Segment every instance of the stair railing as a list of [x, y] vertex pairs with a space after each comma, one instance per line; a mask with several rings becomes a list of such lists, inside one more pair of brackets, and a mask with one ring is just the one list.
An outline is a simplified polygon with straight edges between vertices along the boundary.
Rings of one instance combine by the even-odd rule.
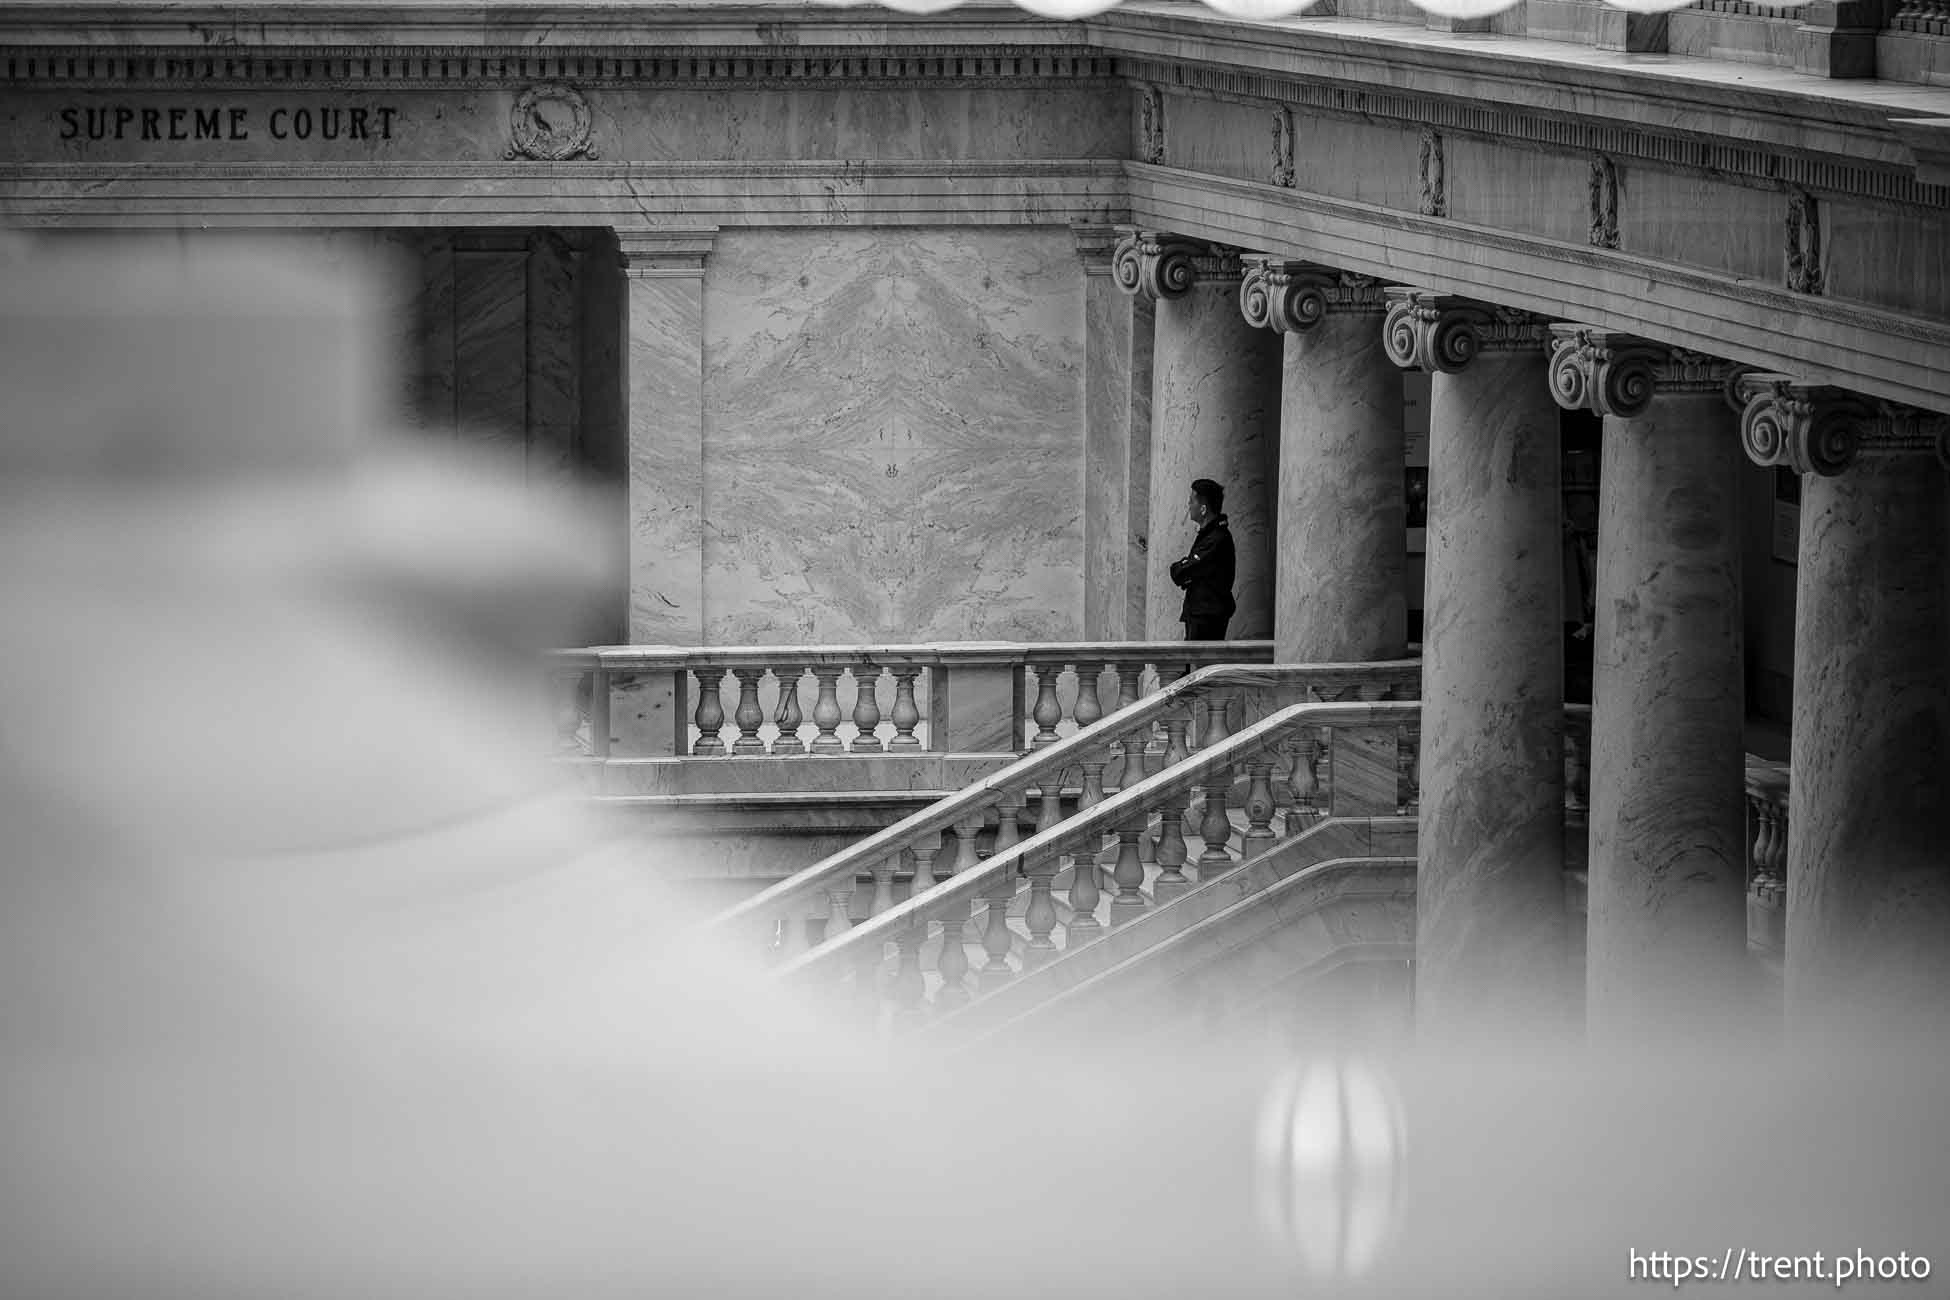
[[[1021, 960], [1031, 970], [1106, 933], [1100, 909], [1114, 928], [1170, 900], [1143, 894], [1138, 845], [1152, 817], [1168, 818], [1202, 790], [1207, 804], [1197, 830], [1205, 849], [1191, 865], [1203, 884], [1305, 828], [1305, 819], [1289, 819], [1285, 833], [1275, 829], [1264, 780], [1281, 750], [1295, 753], [1294, 786], [1313, 781], [1312, 762], [1323, 759], [1331, 778], [1318, 812], [1335, 817], [1396, 815], [1401, 811], [1400, 753], [1421, 713], [1419, 700], [1362, 703], [1304, 703], [1283, 708], [1069, 818], [1049, 824], [984, 861], [961, 862], [935, 886], [786, 962], [777, 974], [793, 983], [844, 990], [869, 1020], [881, 1016], [883, 999], [894, 1003], [895, 1025], [919, 1022], [930, 1012], [920, 957], [933, 925], [941, 928], [936, 1005], [950, 1011], [971, 999], [962, 931], [978, 898], [989, 900], [989, 931], [982, 942], [991, 962], [977, 975], [975, 993], [991, 991], [1016, 975], [1008, 963], [1007, 903], [1025, 877], [1031, 894], [1024, 920], [1030, 937]], [[1250, 774], [1248, 822], [1236, 857], [1228, 846], [1234, 834], [1224, 803], [1240, 769]], [[1105, 835], [1116, 834], [1115, 896], [1103, 907], [1093, 868]], [[1068, 913], [1059, 950], [1053, 888], [1065, 857], [1074, 858]], [[899, 966], [884, 987], [880, 975], [889, 943], [898, 946]]]
[[[1023, 810], [1037, 806], [1036, 828], [1043, 831], [1063, 820], [1064, 777], [1074, 769], [1082, 773], [1073, 807], [1080, 812], [1102, 804], [1110, 789], [1123, 789], [1226, 737], [1229, 707], [1254, 717], [1298, 699], [1336, 699], [1351, 695], [1413, 697], [1419, 694], [1420, 661], [1406, 660], [1361, 664], [1261, 666], [1221, 665], [1195, 671], [1067, 737], [1048, 743], [1017, 762], [776, 884], [712, 920], [711, 927], [786, 961], [814, 947], [813, 927], [825, 926], [817, 941], [829, 945], [852, 927], [853, 896], [864, 879], [872, 880], [866, 915], [869, 920], [975, 866], [982, 859], [977, 840], [993, 820], [992, 854], [1004, 854], [1020, 839]], [[1190, 887], [1181, 871], [1187, 847], [1179, 827], [1185, 808], [1161, 811], [1161, 834], [1136, 846], [1140, 864], [1154, 860], [1167, 867], [1167, 886]], [[944, 854], [944, 836], [953, 831], [953, 848]], [[1165, 735], [1163, 746], [1152, 745], [1159, 727]], [[1091, 871], [1083, 888], [1087, 894], [1097, 874]]]

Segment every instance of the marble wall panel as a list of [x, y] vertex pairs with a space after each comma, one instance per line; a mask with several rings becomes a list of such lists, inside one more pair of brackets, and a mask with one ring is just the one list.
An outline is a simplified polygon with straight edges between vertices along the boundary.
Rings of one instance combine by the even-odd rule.
[[458, 404], [455, 370], [455, 308], [456, 266], [453, 234], [436, 230], [428, 234], [419, 270], [419, 285], [416, 297], [421, 336], [417, 353], [417, 425], [430, 432], [444, 432], [451, 436], [457, 428]]
[[[614, 234], [605, 230], [584, 232], [584, 247], [576, 264], [579, 308], [580, 416], [575, 457], [613, 526], [606, 530], [616, 549], [610, 556], [612, 573], [628, 573], [629, 534], [627, 412], [627, 373], [622, 362], [628, 297]], [[623, 643], [628, 637], [628, 591], [620, 590], [612, 607], [613, 627], [602, 635], [605, 641]]]
[[1297, 186], [1316, 193], [1413, 212], [1420, 206], [1420, 136], [1416, 132], [1362, 122], [1296, 115], [1294, 152]]
[[527, 264], [525, 346], [527, 355], [526, 468], [531, 482], [563, 482], [573, 474], [580, 409], [575, 250], [559, 233], [538, 230], [531, 239]]
[[1119, 290], [1109, 275], [1107, 264], [1087, 275], [1085, 289], [1085, 439], [1084, 518], [1086, 552], [1084, 634], [1088, 640], [1118, 640], [1130, 637], [1129, 611], [1132, 430], [1130, 406], [1133, 308], [1140, 300]]
[[1620, 251], [1633, 255], [1663, 259], [1779, 286], [1784, 283], [1784, 226], [1787, 200], [1781, 193], [1759, 190], [1704, 178], [1639, 168], [1621, 169], [1619, 196]]
[[[1167, 164], [1258, 182], [1272, 181], [1273, 156], [1272, 105], [1165, 96], [1165, 118], [1167, 126]], [[1296, 115], [1296, 132], [1309, 125], [1303, 116]]]
[[1587, 244], [1591, 224], [1589, 159], [1515, 148], [1494, 142], [1450, 135], [1444, 141], [1446, 213], [1451, 219], [1580, 244]]
[[1950, 246], [1943, 214], [1865, 202], [1824, 202], [1820, 205], [1825, 295], [1950, 320]]
[[1082, 273], [1068, 229], [1012, 231], [916, 230], [738, 232], [721, 234], [707, 267], [704, 505], [707, 638], [713, 644], [1077, 638], [1082, 634]]
[[704, 619], [701, 556], [703, 482], [703, 282], [700, 278], [631, 276], [628, 281], [628, 484], [630, 519], [630, 640], [635, 643], [692, 645], [704, 643]]
[[526, 241], [522, 231], [459, 235], [455, 245], [455, 373], [457, 418], [461, 436], [469, 442], [502, 450], [519, 459], [525, 445], [526, 411]]

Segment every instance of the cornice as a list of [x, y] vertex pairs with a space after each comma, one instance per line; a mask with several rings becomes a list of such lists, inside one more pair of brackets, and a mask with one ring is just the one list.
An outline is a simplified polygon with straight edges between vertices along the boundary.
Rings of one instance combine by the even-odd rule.
[[1831, 193], [1941, 209], [1950, 207], [1950, 188], [1937, 168], [1918, 173], [1911, 128], [1857, 105], [1811, 128], [1808, 114], [1833, 108], [1790, 95], [1748, 95], [1740, 108], [1715, 107], [1721, 131], [1686, 128], [1686, 106], [1663, 102], [1696, 83], [1646, 80], [1600, 104], [1591, 97], [1526, 93], [1522, 110], [1505, 103], [1510, 77], [1429, 63], [1430, 49], [1389, 42], [1383, 24], [1362, 44], [1344, 38], [1324, 43], [1337, 53], [1326, 59], [1312, 34], [1263, 30], [1253, 47], [1264, 53], [1283, 42], [1299, 47], [1283, 69], [1223, 65], [1194, 53], [1165, 57], [1116, 47], [1117, 30], [1092, 30], [1099, 43], [1088, 43], [1081, 23], [1003, 30], [992, 20], [963, 27], [874, 23], [881, 45], [804, 38], [835, 35], [829, 23], [801, 22], [802, 10], [791, 10], [792, 24], [772, 23], [769, 41], [738, 42], [731, 30], [711, 29], [712, 43], [682, 43], [673, 28], [646, 29], [643, 41], [564, 45], [556, 25], [537, 26], [531, 40], [504, 44], [364, 44], [331, 43], [283, 45], [211, 44], [10, 45], [0, 23], [0, 90], [424, 90], [507, 89], [560, 80], [587, 89], [785, 88], [828, 85], [878, 89], [960, 86], [1108, 88], [1241, 103], [1279, 113], [1378, 123], [1560, 154], [1587, 155], [1769, 188]]
[[1873, 395], [1950, 412], [1950, 373], [1940, 362], [1950, 354], [1950, 325], [1828, 298], [1813, 299], [1749, 280], [1700, 272], [1624, 253], [1504, 231], [1257, 183], [1212, 177], [1129, 163], [1131, 220], [1145, 227], [1261, 251], [1276, 257], [1317, 262], [1398, 284], [1407, 283], [1630, 333], [1763, 369], [1797, 371]]
[[733, 44], [676, 48], [667, 42], [640, 46], [606, 44], [579, 48], [491, 47], [448, 45], [385, 46], [192, 47], [160, 46], [0, 48], [0, 89], [69, 90], [121, 89], [163, 91], [216, 87], [236, 90], [365, 89], [493, 89], [549, 80], [602, 88], [778, 87], [823, 84], [886, 86], [930, 85], [1116, 84], [1115, 59], [1104, 51], [1028, 44], [956, 45], [904, 45], [867, 53], [844, 44], [758, 51]]

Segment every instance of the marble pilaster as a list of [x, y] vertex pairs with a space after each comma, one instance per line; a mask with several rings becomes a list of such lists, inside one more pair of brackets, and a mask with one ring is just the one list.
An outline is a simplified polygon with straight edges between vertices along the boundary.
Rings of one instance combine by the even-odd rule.
[[1381, 288], [1373, 280], [1303, 263], [1250, 258], [1241, 290], [1241, 310], [1249, 324], [1271, 328], [1283, 339], [1273, 634], [1280, 662], [1359, 662], [1400, 656], [1406, 643], [1403, 383], [1398, 369], [1388, 356], [1377, 331], [1386, 305]]
[[627, 333], [631, 594], [629, 636], [633, 644], [703, 644], [703, 543], [701, 518], [703, 441], [703, 271], [715, 231], [623, 231], [618, 234], [628, 282]]
[[1796, 618], [1785, 965], [1788, 1016], [1796, 1030], [1895, 1033], [1905, 1021], [1941, 1022], [1950, 994], [1950, 854], [1944, 850], [1944, 809], [1950, 805], [1950, 603], [1945, 590], [1950, 483], [1943, 468], [1950, 418], [1863, 400], [1773, 374], [1744, 378], [1742, 436], [1750, 457], [1765, 465], [1788, 464], [1804, 474]]
[[[618, 231], [625, 278], [624, 345], [628, 518], [628, 640], [636, 644], [704, 644], [703, 431], [703, 272], [715, 231]], [[616, 692], [612, 700], [612, 728], [619, 753], [660, 755], [674, 753], [679, 697], [667, 676], [640, 680]]]
[[1568, 409], [1591, 409], [1604, 417], [1597, 568], [1587, 907], [1587, 1026], [1594, 1039], [1642, 1043], [1653, 1037], [1720, 1037], [1746, 1022], [1753, 967], [1746, 957], [1743, 656], [1738, 443], [1724, 394], [1732, 366], [1618, 334], [1558, 325], [1551, 365], [1551, 392]]
[[1188, 551], [1196, 531], [1185, 517], [1191, 481], [1202, 477], [1219, 481], [1238, 559], [1234, 589], [1237, 609], [1225, 633], [1230, 640], [1270, 637], [1273, 623], [1272, 488], [1277, 455], [1278, 351], [1276, 341], [1241, 319], [1235, 299], [1244, 267], [1228, 249], [1135, 231], [1120, 239], [1112, 270], [1120, 288], [1156, 301], [1146, 573], [1146, 638], [1166, 640], [1183, 638], [1182, 593], [1169, 579], [1169, 565]]
[[1084, 274], [1084, 404], [1085, 426], [1084, 489], [1084, 638], [1095, 642], [1142, 638], [1143, 552], [1134, 545], [1148, 507], [1149, 416], [1151, 376], [1149, 362], [1153, 315], [1150, 299], [1121, 293], [1110, 273], [1117, 233], [1114, 226], [1072, 226]]
[[1544, 324], [1525, 315], [1413, 290], [1390, 289], [1383, 337], [1394, 361], [1432, 371], [1427, 591], [1425, 616], [1416, 991], [1418, 1026], [1438, 1041], [1474, 1035], [1508, 1040], [1559, 1031], [1565, 1010], [1562, 585], [1560, 569], [1559, 414], [1545, 383]]

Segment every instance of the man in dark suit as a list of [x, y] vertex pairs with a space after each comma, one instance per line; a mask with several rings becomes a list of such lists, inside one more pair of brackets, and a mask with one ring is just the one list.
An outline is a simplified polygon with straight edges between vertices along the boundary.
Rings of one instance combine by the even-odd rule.
[[1186, 592], [1181, 616], [1188, 641], [1224, 641], [1226, 626], [1236, 607], [1232, 592], [1235, 575], [1235, 550], [1223, 509], [1223, 487], [1208, 478], [1193, 481], [1188, 506], [1188, 519], [1200, 527], [1189, 554], [1170, 565], [1170, 579]]

